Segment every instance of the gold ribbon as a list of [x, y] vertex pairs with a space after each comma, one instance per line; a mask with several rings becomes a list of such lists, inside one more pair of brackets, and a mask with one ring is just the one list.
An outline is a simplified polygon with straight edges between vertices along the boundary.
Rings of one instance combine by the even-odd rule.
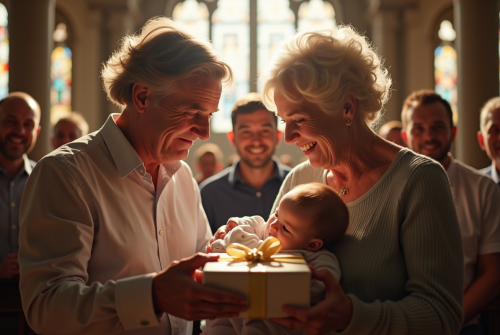
[[[302, 256], [284, 255], [274, 255], [281, 250], [281, 241], [274, 237], [268, 237], [261, 243], [257, 249], [251, 249], [244, 245], [237, 243], [230, 244], [226, 249], [227, 254], [232, 257], [221, 257], [218, 261], [229, 261], [254, 263], [275, 261], [279, 262], [301, 264], [307, 264]], [[252, 319], [259, 319], [266, 318], [266, 269], [264, 266], [255, 268], [249, 267], [248, 290], [248, 298], [249, 302], [248, 317]]]
[[281, 250], [281, 241], [274, 237], [268, 237], [261, 243], [257, 249], [251, 249], [244, 245], [237, 243], [233, 243], [226, 247], [226, 252], [230, 257], [223, 257], [219, 258], [219, 261], [232, 261], [241, 262], [246, 261], [251, 263], [256, 262], [274, 261], [287, 263], [306, 264], [306, 263], [302, 256], [286, 255], [274, 255]]

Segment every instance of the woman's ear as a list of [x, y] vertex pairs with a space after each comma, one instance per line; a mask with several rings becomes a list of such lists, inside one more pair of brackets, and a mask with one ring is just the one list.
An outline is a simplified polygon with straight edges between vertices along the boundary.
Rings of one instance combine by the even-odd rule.
[[346, 96], [346, 100], [345, 100], [343, 108], [343, 112], [344, 120], [349, 119], [353, 122], [355, 112], [356, 110], [356, 99], [353, 93], [352, 92], [348, 92]]
[[132, 97], [135, 108], [139, 113], [144, 113], [146, 109], [146, 102], [148, 95], [149, 91], [148, 87], [144, 85], [139, 83], [135, 83], [133, 86], [133, 93]]
[[321, 239], [317, 238], [313, 238], [309, 243], [309, 244], [306, 248], [306, 250], [313, 252], [317, 251], [321, 249], [323, 245], [323, 241]]

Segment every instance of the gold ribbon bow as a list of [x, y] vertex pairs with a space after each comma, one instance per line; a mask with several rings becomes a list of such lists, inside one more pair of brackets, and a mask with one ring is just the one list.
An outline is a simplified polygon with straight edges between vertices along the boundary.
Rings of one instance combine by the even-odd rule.
[[274, 237], [270, 236], [261, 243], [257, 249], [251, 249], [244, 245], [237, 243], [233, 243], [226, 247], [226, 253], [231, 257], [220, 257], [218, 261], [229, 261], [242, 262], [246, 261], [252, 263], [275, 261], [287, 263], [306, 264], [306, 263], [302, 256], [286, 255], [274, 255], [281, 250], [281, 241]]
[[274, 237], [268, 237], [261, 243], [257, 249], [251, 249], [244, 245], [237, 243], [230, 244], [226, 249], [226, 253], [231, 256], [236, 260], [243, 261], [253, 262], [272, 261], [273, 257], [272, 256], [281, 250], [281, 241]]

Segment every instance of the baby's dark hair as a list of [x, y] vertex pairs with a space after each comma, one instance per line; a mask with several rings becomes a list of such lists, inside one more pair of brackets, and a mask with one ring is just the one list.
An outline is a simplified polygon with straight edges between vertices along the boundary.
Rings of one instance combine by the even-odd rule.
[[290, 199], [297, 205], [307, 210], [316, 209], [316, 213], [310, 228], [316, 229], [315, 238], [320, 238], [323, 242], [323, 248], [327, 248], [340, 239], [346, 232], [349, 222], [349, 212], [345, 203], [337, 193], [330, 187], [324, 184], [314, 182], [296, 186], [293, 193], [289, 195]]

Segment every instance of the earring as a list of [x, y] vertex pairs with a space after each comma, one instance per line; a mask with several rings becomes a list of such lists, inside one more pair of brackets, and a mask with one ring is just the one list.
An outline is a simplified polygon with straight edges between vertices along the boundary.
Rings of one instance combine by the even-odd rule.
[[345, 124], [348, 126], [350, 126], [352, 123], [351, 119], [347, 118], [349, 119], [346, 119]]

